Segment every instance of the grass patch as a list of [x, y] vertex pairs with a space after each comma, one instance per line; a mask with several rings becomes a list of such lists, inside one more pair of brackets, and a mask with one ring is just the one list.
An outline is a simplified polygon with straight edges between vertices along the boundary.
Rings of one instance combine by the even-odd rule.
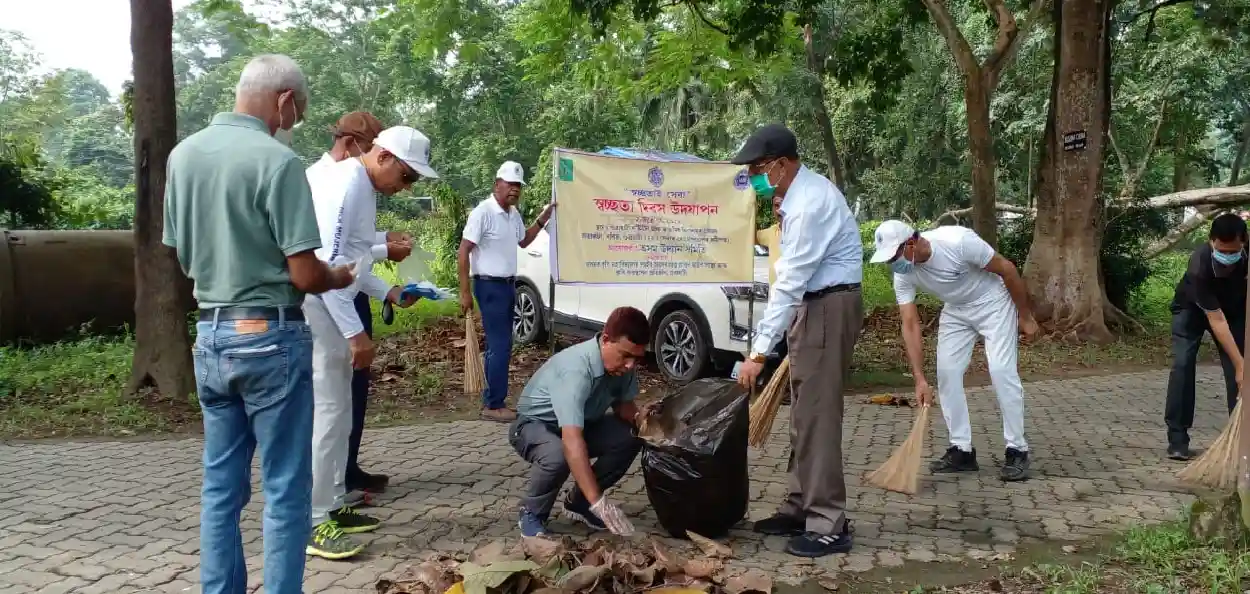
[[1201, 592], [1215, 594], [1231, 594], [1243, 592], [1250, 574], [1250, 550], [1244, 547], [1228, 549], [1206, 545], [1191, 538], [1185, 522], [1178, 521], [1152, 526], [1134, 528], [1117, 539], [1109, 552], [1096, 561], [1073, 566], [1056, 563], [1039, 564], [1025, 568], [1020, 573], [1021, 585], [1038, 587], [1044, 592], [1056, 594], [1136, 593], [1153, 594], [1170, 594], [1184, 592]]

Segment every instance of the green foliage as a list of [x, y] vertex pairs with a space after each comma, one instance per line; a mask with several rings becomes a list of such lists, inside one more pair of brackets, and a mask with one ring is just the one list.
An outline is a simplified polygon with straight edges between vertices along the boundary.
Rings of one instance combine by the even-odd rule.
[[54, 184], [49, 178], [42, 158], [32, 141], [11, 136], [5, 136], [0, 139], [0, 217], [0, 224], [10, 229], [36, 229], [48, 227], [56, 218], [56, 203], [54, 199]]

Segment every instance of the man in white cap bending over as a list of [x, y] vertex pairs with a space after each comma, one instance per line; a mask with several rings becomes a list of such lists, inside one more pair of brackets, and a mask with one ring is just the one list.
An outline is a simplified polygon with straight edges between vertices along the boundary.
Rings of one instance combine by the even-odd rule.
[[390, 196], [406, 189], [419, 179], [439, 177], [429, 164], [429, 139], [420, 132], [404, 125], [382, 130], [366, 154], [307, 171], [322, 244], [316, 256], [330, 263], [357, 262], [358, 280], [346, 288], [306, 297], [303, 308], [313, 336], [313, 393], [314, 406], [312, 448], [313, 470], [312, 511], [313, 533], [306, 548], [307, 554], [330, 559], [344, 559], [357, 554], [364, 548], [347, 535], [375, 530], [380, 522], [358, 513], [344, 503], [346, 476], [352, 420], [352, 369], [369, 369], [376, 350], [353, 305], [358, 292], [405, 307], [411, 306], [416, 299], [403, 299], [400, 287], [390, 287], [372, 274], [373, 248], [377, 241], [375, 192]]
[[469, 214], [458, 251], [459, 288], [462, 314], [472, 312], [475, 296], [479, 307], [486, 341], [485, 362], [486, 387], [482, 393], [481, 419], [509, 424], [516, 419], [516, 413], [507, 407], [510, 356], [512, 348], [512, 325], [517, 267], [517, 247], [526, 249], [549, 220], [554, 204], [549, 204], [538, 216], [535, 222], [527, 228], [517, 208], [524, 183], [523, 168], [518, 162], [506, 161], [497, 171], [492, 195], [478, 204]]
[[1023, 390], [1017, 367], [1019, 331], [1030, 337], [1039, 329], [1029, 307], [1026, 287], [1015, 266], [971, 230], [960, 226], [946, 226], [920, 233], [899, 220], [884, 221], [876, 231], [872, 263], [888, 263], [894, 272], [893, 283], [901, 315], [903, 336], [919, 403], [924, 406], [932, 402], [932, 390], [923, 372], [924, 356], [922, 330], [915, 299], [917, 287], [934, 295], [945, 304], [940, 315], [936, 361], [939, 401], [952, 443], [943, 456], [929, 465], [933, 473], [974, 472], [978, 469], [963, 381], [978, 336], [983, 337], [989, 370], [1002, 416], [1006, 450], [1000, 478], [1005, 481], [1019, 481], [1028, 478], [1029, 456], [1024, 434]]

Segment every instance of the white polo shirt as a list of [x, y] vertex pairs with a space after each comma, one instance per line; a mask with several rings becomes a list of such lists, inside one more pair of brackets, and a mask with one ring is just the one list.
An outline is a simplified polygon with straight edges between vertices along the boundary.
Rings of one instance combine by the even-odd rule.
[[517, 272], [517, 251], [519, 243], [525, 238], [526, 229], [520, 214], [514, 207], [504, 210], [493, 195], [478, 204], [470, 213], [462, 237], [477, 246], [470, 254], [471, 274], [495, 277], [514, 277]]

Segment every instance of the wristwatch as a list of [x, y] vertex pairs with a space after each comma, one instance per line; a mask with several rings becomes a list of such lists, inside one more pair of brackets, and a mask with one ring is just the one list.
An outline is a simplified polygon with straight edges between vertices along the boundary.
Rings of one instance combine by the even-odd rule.
[[766, 360], [766, 356], [757, 352], [752, 351], [747, 357], [748, 360], [757, 363], [764, 363]]

